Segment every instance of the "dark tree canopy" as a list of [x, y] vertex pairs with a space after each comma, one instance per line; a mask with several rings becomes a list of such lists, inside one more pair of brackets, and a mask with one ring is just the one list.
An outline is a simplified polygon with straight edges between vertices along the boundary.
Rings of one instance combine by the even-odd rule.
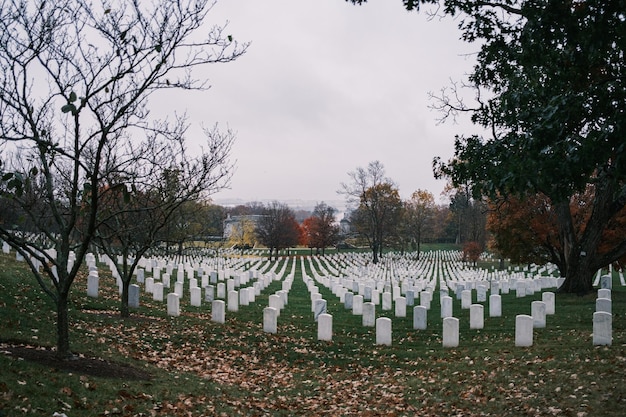
[[[476, 106], [450, 100], [455, 94], [444, 94], [435, 106], [444, 111], [444, 117], [454, 116], [460, 112], [470, 112], [473, 121], [490, 132], [489, 136], [457, 136], [454, 157], [448, 161], [434, 159], [435, 176], [450, 178], [455, 185], [469, 185], [474, 196], [532, 196], [542, 192], [555, 208], [560, 239], [564, 248], [567, 276], [561, 291], [583, 293], [592, 291], [592, 278], [596, 271], [626, 254], [626, 237], [610, 249], [599, 254], [603, 233], [626, 203], [626, 150], [624, 146], [626, 97], [625, 73], [626, 21], [624, 2], [620, 0], [551, 1], [547, 0], [503, 0], [486, 2], [479, 0], [444, 0], [440, 12], [457, 17], [463, 40], [480, 42], [477, 62], [467, 81], [476, 92]], [[582, 233], [578, 233], [569, 205], [577, 193], [583, 193], [590, 185], [593, 189], [592, 209]], [[405, 2], [406, 9], [417, 8], [417, 2]], [[421, 4], [436, 3], [425, 0]]]

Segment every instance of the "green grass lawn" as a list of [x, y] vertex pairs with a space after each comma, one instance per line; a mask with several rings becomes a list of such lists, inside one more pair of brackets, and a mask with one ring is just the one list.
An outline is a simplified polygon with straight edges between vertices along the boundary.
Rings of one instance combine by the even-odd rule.
[[[626, 339], [624, 331], [626, 291], [615, 278], [613, 292], [613, 346], [592, 347], [592, 315], [595, 309], [595, 294], [582, 297], [557, 294], [556, 315], [547, 317], [547, 328], [535, 330], [533, 347], [515, 348], [515, 315], [530, 314], [531, 301], [542, 299], [540, 293], [522, 298], [503, 294], [503, 318], [491, 318], [485, 303], [485, 329], [469, 330], [469, 310], [461, 310], [460, 301], [454, 300], [454, 314], [460, 321], [460, 347], [443, 349], [438, 293], [434, 294], [426, 331], [412, 330], [412, 309], [407, 308], [407, 318], [393, 318], [393, 346], [375, 345], [375, 329], [361, 326], [361, 316], [353, 316], [327, 288], [318, 286], [333, 317], [333, 341], [318, 341], [309, 295], [302, 278], [299, 259], [287, 307], [279, 314], [277, 334], [263, 333], [262, 311], [268, 304], [268, 296], [281, 289], [281, 282], [273, 282], [252, 305], [240, 307], [237, 313], [226, 312], [226, 324], [212, 323], [210, 306], [190, 307], [188, 296], [181, 300], [181, 317], [167, 317], [165, 303], [155, 302], [143, 293], [140, 308], [124, 321], [117, 314], [119, 301], [113, 279], [101, 272], [99, 299], [86, 297], [86, 276], [81, 276], [74, 285], [71, 307], [71, 347], [82, 358], [95, 358], [151, 375], [150, 379], [95, 376], [91, 373], [19, 358], [11, 349], [18, 345], [48, 350], [55, 345], [55, 318], [53, 305], [21, 262], [17, 263], [12, 256], [0, 255], [0, 380], [0, 416], [51, 416], [56, 411], [69, 417], [118, 415], [123, 416], [262, 416], [326, 415], [515, 416], [622, 416], [626, 409]], [[384, 312], [377, 306], [377, 316], [393, 317], [393, 312]]]

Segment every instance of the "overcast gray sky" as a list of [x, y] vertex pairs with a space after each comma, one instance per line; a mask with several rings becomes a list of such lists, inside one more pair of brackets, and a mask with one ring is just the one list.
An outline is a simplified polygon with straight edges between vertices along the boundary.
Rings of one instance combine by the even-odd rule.
[[217, 203], [232, 199], [245, 201], [290, 200], [334, 201], [344, 199], [337, 194], [341, 183], [349, 181], [348, 173], [375, 160], [382, 161], [388, 176], [398, 185], [402, 198], [408, 198], [414, 190], [423, 189], [431, 191], [437, 201], [445, 183], [433, 179], [431, 163], [434, 156], [452, 157], [454, 134], [470, 134], [477, 130], [466, 122], [437, 124], [438, 113], [429, 109], [428, 92], [437, 92], [453, 80], [461, 82], [472, 67], [477, 46], [462, 43], [456, 21], [450, 18], [429, 20], [425, 12], [406, 12], [400, 0], [371, 0], [361, 7], [342, 0], [220, 0], [208, 16], [209, 25], [229, 22], [227, 32], [237, 40], [251, 42], [248, 52], [235, 62], [206, 67], [211, 88], [188, 103], [187, 110], [192, 123], [219, 124], [221, 128], [230, 128], [238, 134], [232, 153], [238, 165], [230, 188], [212, 196]]

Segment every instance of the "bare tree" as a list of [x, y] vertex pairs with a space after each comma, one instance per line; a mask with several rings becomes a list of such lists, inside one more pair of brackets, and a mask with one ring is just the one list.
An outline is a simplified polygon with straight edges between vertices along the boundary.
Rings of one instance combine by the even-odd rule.
[[0, 0], [0, 139], [1, 161], [0, 204], [10, 201], [24, 212], [24, 220], [14, 225], [0, 225], [0, 237], [23, 255], [40, 285], [55, 303], [57, 318], [57, 354], [62, 358], [71, 357], [69, 334], [68, 302], [70, 290], [95, 233], [102, 193], [108, 192], [102, 172], [123, 163], [128, 156], [118, 148], [121, 143], [134, 144], [136, 139], [152, 135], [168, 138], [180, 137], [179, 124], [155, 121], [149, 113], [149, 99], [161, 90], [176, 89], [197, 90], [207, 88], [205, 82], [194, 77], [193, 69], [207, 64], [230, 62], [245, 52], [247, 45], [239, 45], [217, 25], [203, 39], [196, 35], [213, 5], [209, 0], [165, 2], [125, 2], [109, 6], [97, 6], [82, 0], [38, 1]]
[[[173, 222], [178, 222], [180, 210], [185, 212], [191, 224], [195, 219], [191, 214], [197, 215], [202, 206], [198, 202], [226, 186], [233, 172], [232, 166], [227, 160], [234, 138], [233, 132], [221, 133], [215, 126], [212, 130], [205, 130], [210, 151], [191, 158], [186, 151], [183, 139], [159, 141], [154, 139], [150, 140], [137, 150], [129, 150], [129, 155], [135, 152], [134, 157], [128, 159], [126, 164], [115, 165], [118, 169], [106, 172], [112, 177], [106, 176], [99, 209], [95, 244], [114, 260], [117, 254], [121, 259], [121, 265], [115, 264], [121, 283], [121, 317], [129, 317], [129, 288], [133, 275], [142, 256], [156, 245], [160, 238], [161, 231]], [[185, 235], [193, 234], [191, 225], [178, 229]], [[124, 172], [119, 171], [124, 166]]]
[[357, 229], [365, 233], [371, 247], [373, 256], [372, 262], [377, 264], [379, 257], [382, 253], [385, 236], [393, 229], [402, 205], [397, 188], [391, 179], [385, 177], [384, 167], [380, 161], [369, 162], [367, 169], [360, 167], [348, 174], [352, 181], [351, 183], [342, 183], [339, 193], [345, 195], [349, 204], [358, 205], [360, 215], [354, 218], [362, 223]]
[[256, 227], [256, 233], [260, 243], [269, 248], [269, 256], [270, 260], [274, 251], [276, 252], [276, 258], [278, 258], [278, 254], [281, 249], [285, 249], [297, 244], [299, 239], [299, 226], [295, 219], [293, 211], [285, 204], [274, 201], [267, 206], [262, 217], [259, 220]]
[[410, 240], [417, 252], [419, 258], [421, 244], [425, 235], [432, 230], [433, 217], [433, 213], [435, 209], [434, 197], [431, 193], [425, 190], [417, 190], [412, 194], [410, 199], [405, 202], [404, 219], [404, 229], [408, 235]]

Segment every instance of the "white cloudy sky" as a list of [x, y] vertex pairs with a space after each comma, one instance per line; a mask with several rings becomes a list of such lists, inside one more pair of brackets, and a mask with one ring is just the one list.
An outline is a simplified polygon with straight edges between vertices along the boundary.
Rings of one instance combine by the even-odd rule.
[[477, 46], [462, 43], [456, 20], [429, 20], [425, 13], [406, 12], [400, 0], [371, 0], [361, 7], [339, 0], [220, 0], [208, 16], [208, 24], [220, 24], [228, 20], [228, 32], [237, 40], [251, 42], [248, 52], [233, 63], [209, 66], [205, 70], [212, 86], [209, 90], [192, 96], [186, 107], [192, 123], [229, 127], [238, 134], [232, 153], [238, 165], [229, 188], [213, 196], [218, 203], [228, 199], [240, 199], [244, 201], [287, 200], [297, 199], [327, 202], [343, 198], [337, 194], [341, 183], [349, 181], [348, 172], [378, 159], [384, 164], [387, 174], [398, 186], [402, 197], [407, 198], [416, 189], [428, 189], [438, 199], [445, 182], [433, 180], [431, 164], [434, 155], [448, 159], [452, 154], [454, 134], [470, 134], [477, 129], [466, 123], [437, 125], [437, 112], [429, 109], [428, 92], [437, 92], [452, 80], [461, 81], [471, 69]]

